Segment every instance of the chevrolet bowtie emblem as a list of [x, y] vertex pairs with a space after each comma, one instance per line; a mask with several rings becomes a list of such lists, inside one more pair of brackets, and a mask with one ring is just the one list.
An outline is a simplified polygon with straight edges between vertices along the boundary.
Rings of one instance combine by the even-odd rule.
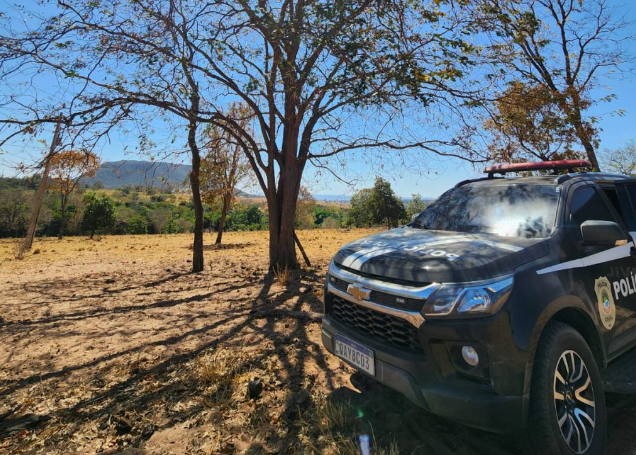
[[371, 292], [371, 290], [367, 289], [364, 288], [356, 284], [349, 284], [347, 288], [347, 292], [355, 298], [359, 300], [368, 300]]

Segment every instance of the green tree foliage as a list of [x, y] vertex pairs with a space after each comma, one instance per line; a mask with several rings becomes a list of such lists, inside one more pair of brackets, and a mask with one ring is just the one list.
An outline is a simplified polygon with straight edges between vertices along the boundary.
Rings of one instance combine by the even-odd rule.
[[426, 204], [422, 198], [421, 194], [412, 194], [412, 198], [409, 202], [406, 207], [406, 217], [409, 221], [414, 215], [420, 214], [426, 207]]
[[266, 229], [267, 225], [267, 219], [256, 204], [247, 205], [241, 204], [237, 204], [229, 213], [226, 221], [228, 230], [241, 231], [250, 231]]
[[[194, 225], [194, 208], [191, 200], [184, 200], [181, 195], [167, 193], [165, 189], [148, 193], [142, 188], [129, 188], [125, 190], [99, 190], [88, 195], [84, 195], [85, 188], [78, 188], [68, 198], [66, 235], [80, 235], [88, 230], [83, 227], [84, 210], [92, 199], [108, 195], [114, 208], [115, 224], [107, 230], [112, 234], [156, 234], [191, 233]], [[29, 209], [34, 197], [35, 191], [26, 180], [14, 180], [0, 179], [0, 238], [21, 236], [25, 233], [29, 219]], [[260, 204], [236, 203], [228, 214], [225, 230], [230, 231], [268, 230], [268, 214]], [[308, 229], [319, 228], [334, 229], [343, 226], [348, 216], [348, 208], [316, 203], [312, 197], [307, 204], [303, 225], [296, 228]], [[58, 234], [60, 223], [60, 198], [55, 192], [49, 191], [44, 199], [37, 234], [39, 236], [54, 236]], [[205, 229], [213, 231], [218, 231], [221, 213], [220, 207], [206, 206], [205, 219]]]
[[373, 224], [373, 217], [371, 211], [371, 197], [372, 189], [366, 188], [357, 192], [351, 197], [350, 204], [349, 219], [348, 224], [358, 227], [371, 227]]
[[395, 195], [389, 182], [378, 176], [375, 180], [374, 187], [372, 188], [371, 195], [369, 200], [371, 213], [373, 221], [378, 224], [382, 223], [386, 224], [388, 228], [397, 227], [401, 220], [406, 217], [406, 212], [403, 201]]
[[[42, 178], [37, 174], [29, 178], [22, 178], [0, 177], [0, 237], [20, 237], [25, 235], [30, 217], [31, 204], [35, 195], [35, 191], [39, 185]], [[40, 221], [45, 218], [44, 214], [41, 214]]]
[[358, 227], [369, 227], [376, 225], [384, 224], [389, 228], [398, 226], [398, 224], [406, 218], [406, 210], [401, 199], [397, 197], [393, 191], [389, 182], [377, 176], [373, 187], [360, 190], [352, 196], [350, 203], [350, 207], [348, 224]]
[[316, 205], [314, 212], [314, 225], [321, 228], [330, 229], [340, 228], [343, 223], [344, 213], [343, 209], [332, 206]]
[[148, 221], [146, 217], [138, 215], [134, 215], [128, 222], [126, 228], [126, 232], [129, 234], [148, 234]]
[[14, 237], [23, 236], [26, 232], [27, 227], [30, 215], [30, 210], [29, 199], [26, 191], [16, 188], [8, 188], [0, 191], [0, 237]]
[[114, 225], [116, 221], [115, 214], [115, 209], [112, 200], [106, 196], [99, 197], [93, 194], [86, 195], [86, 205], [82, 221], [82, 230], [90, 232], [90, 238], [93, 238], [96, 231], [108, 229]]

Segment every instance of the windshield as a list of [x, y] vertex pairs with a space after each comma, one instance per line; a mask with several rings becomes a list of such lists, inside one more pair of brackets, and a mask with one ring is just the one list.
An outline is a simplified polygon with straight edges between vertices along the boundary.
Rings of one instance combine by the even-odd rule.
[[552, 232], [556, 216], [558, 193], [558, 187], [534, 185], [508, 185], [478, 186], [469, 184], [446, 192], [414, 219], [410, 226], [427, 229], [474, 233], [485, 233], [509, 237], [532, 238], [545, 238]]

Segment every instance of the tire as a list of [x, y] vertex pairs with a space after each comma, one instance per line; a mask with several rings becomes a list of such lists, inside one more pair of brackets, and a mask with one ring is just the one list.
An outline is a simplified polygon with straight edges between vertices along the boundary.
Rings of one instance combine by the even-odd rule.
[[596, 361], [589, 347], [581, 335], [574, 328], [559, 322], [552, 322], [546, 328], [540, 339], [535, 359], [531, 388], [528, 436], [537, 454], [546, 455], [602, 455], [605, 446], [607, 427], [607, 417], [602, 382]]

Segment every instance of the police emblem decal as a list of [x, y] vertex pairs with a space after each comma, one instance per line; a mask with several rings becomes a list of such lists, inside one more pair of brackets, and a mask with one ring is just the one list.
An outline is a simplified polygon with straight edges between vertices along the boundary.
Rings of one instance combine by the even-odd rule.
[[607, 278], [608, 277], [599, 277], [595, 282], [594, 286], [598, 302], [598, 307], [600, 319], [604, 327], [609, 330], [613, 328], [616, 318], [616, 309], [611, 290], [611, 284]]

